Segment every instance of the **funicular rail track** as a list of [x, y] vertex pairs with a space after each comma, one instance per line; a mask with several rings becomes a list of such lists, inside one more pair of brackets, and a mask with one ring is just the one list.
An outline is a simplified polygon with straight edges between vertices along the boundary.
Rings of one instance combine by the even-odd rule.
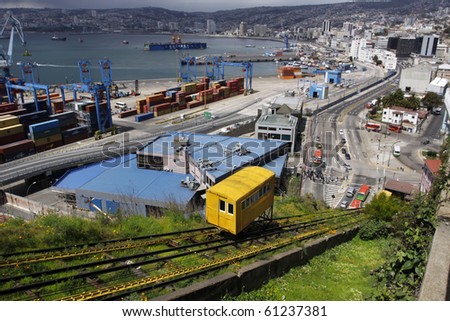
[[[19, 300], [88, 300], [104, 299], [111, 300], [125, 297], [136, 291], [140, 292], [163, 287], [185, 279], [192, 278], [263, 253], [275, 250], [293, 243], [322, 235], [331, 231], [355, 224], [363, 218], [362, 213], [353, 211], [305, 221], [305, 217], [287, 217], [279, 220], [279, 226], [266, 228], [255, 232], [250, 232], [238, 237], [234, 237], [215, 231], [217, 235], [209, 235], [206, 241], [183, 244], [116, 257], [118, 251], [108, 250], [109, 246], [104, 247], [108, 258], [103, 260], [94, 259], [87, 263], [75, 264], [66, 259], [62, 268], [42, 270], [30, 273], [6, 276], [1, 279], [0, 283], [9, 285], [0, 289], [0, 298]], [[64, 294], [60, 291], [46, 290], [49, 288], [66, 284]], [[40, 265], [40, 261], [22, 263], [26, 266]], [[1, 270], [3, 277], [6, 266]], [[184, 236], [183, 241], [191, 240]], [[86, 284], [86, 280], [94, 281]], [[67, 293], [75, 293], [68, 297]], [[165, 236], [163, 243], [167, 243]]]

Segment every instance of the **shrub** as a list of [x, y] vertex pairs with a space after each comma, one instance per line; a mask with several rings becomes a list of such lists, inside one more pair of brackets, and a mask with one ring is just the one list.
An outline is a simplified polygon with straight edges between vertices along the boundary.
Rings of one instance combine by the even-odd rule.
[[362, 226], [359, 232], [360, 238], [363, 240], [373, 240], [379, 238], [384, 238], [388, 236], [390, 231], [390, 227], [389, 224], [383, 221], [377, 220], [371, 220]]

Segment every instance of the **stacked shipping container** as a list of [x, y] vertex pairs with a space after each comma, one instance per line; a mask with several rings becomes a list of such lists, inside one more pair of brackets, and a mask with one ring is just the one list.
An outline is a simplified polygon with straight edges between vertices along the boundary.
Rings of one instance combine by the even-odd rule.
[[35, 153], [35, 149], [33, 141], [26, 139], [27, 140], [22, 140], [0, 146], [0, 163], [4, 163], [27, 156], [31, 155]]
[[0, 116], [0, 145], [8, 144], [25, 138], [24, 129], [23, 125], [19, 123], [19, 120], [17, 116]]
[[[179, 87], [169, 89], [159, 92], [136, 101], [136, 114], [146, 114], [146, 117], [135, 117], [135, 121], [142, 121], [149, 118], [147, 114], [151, 113], [152, 117], [157, 117], [187, 108], [191, 109], [197, 107], [232, 96], [244, 93], [244, 77], [240, 77], [228, 81], [224, 80], [211, 83], [209, 78], [203, 78], [201, 83], [187, 83]], [[118, 114], [120, 118], [126, 117], [134, 115], [131, 111]]]
[[30, 137], [33, 141], [35, 146], [36, 152], [40, 152], [57, 147], [62, 146], [63, 144], [60, 126], [59, 125], [59, 120], [56, 119], [52, 120], [35, 124], [29, 126]]

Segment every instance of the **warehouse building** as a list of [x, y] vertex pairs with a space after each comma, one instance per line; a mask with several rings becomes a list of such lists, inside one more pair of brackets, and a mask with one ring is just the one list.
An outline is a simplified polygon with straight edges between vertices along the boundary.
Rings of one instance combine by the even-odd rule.
[[94, 211], [99, 209], [112, 214], [120, 212], [130, 214], [157, 215], [162, 208], [167, 208], [173, 205], [188, 210], [201, 206], [205, 190], [246, 166], [261, 166], [271, 170], [275, 173], [278, 185], [280, 185], [287, 161], [288, 144], [286, 142], [270, 140], [265, 141], [256, 139], [189, 133], [171, 132], [160, 136], [132, 155], [127, 155], [69, 171], [55, 183], [52, 189], [77, 208]]

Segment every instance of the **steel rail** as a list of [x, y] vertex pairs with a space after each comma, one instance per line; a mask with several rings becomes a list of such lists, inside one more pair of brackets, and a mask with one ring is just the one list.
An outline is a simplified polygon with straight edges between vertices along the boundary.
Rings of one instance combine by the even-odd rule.
[[[130, 261], [139, 257], [152, 256], [160, 254], [183, 250], [185, 251], [192, 248], [208, 245], [206, 248], [199, 248], [194, 250], [195, 254], [211, 251], [215, 251], [222, 248], [232, 246], [236, 246], [243, 243], [259, 239], [262, 237], [267, 237], [295, 231], [301, 228], [316, 226], [330, 220], [350, 215], [349, 213], [344, 215], [336, 215], [326, 219], [322, 218], [313, 223], [300, 222], [291, 224], [287, 226], [283, 226], [270, 230], [264, 235], [257, 233], [253, 236], [248, 236], [240, 240], [221, 239], [208, 241], [200, 244], [194, 244], [173, 248], [156, 251], [151, 253], [137, 254], [125, 257], [115, 258], [106, 260], [87, 263], [82, 265], [83, 268], [94, 266], [98, 266], [122, 261]], [[68, 276], [50, 280], [19, 286], [11, 289], [1, 290], [0, 295], [6, 295], [36, 288], [44, 287], [50, 285], [78, 279], [96, 276], [125, 269], [147, 265], [182, 257], [192, 254], [191, 252], [186, 253], [184, 252], [169, 256], [138, 262], [134, 262], [130, 263], [125, 266], [118, 266], [112, 267], [98, 271], [93, 271], [83, 272], [76, 275]], [[68, 267], [50, 271], [48, 273], [38, 272], [33, 274], [38, 275], [51, 274], [52, 271], [58, 272], [66, 272], [76, 267]], [[219, 243], [225, 240], [229, 243], [221, 244], [214, 246], [208, 246], [214, 243]], [[24, 277], [31, 277], [31, 275], [23, 275], [25, 276], [11, 277], [11, 279], [20, 279]]]

